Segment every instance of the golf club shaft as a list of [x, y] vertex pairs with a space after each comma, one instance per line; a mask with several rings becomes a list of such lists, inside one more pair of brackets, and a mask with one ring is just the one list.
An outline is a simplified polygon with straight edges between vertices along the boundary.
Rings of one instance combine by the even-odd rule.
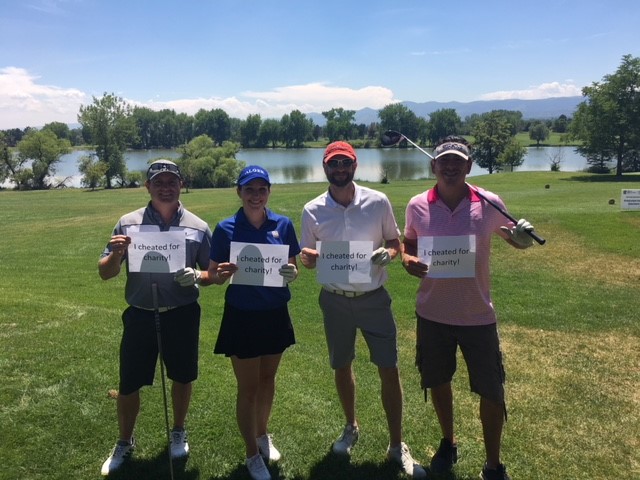
[[408, 138], [405, 135], [401, 134], [402, 138], [403, 138], [409, 143], [415, 147], [419, 150], [424, 154], [433, 160], [435, 158], [425, 150]]
[[174, 480], [172, 456], [171, 455], [171, 440], [169, 423], [168, 406], [166, 389], [165, 374], [161, 335], [161, 330], [159, 306], [158, 295], [158, 288], [155, 282], [152, 285], [152, 292], [155, 324], [160, 366], [160, 370], [162, 381], [162, 385], [164, 408], [165, 423], [167, 440], [167, 448], [169, 460], [170, 478]]
[[[475, 188], [468, 184], [467, 184], [475, 193], [504, 216], [515, 224], [519, 221], [512, 216], [497, 204], [489, 199]], [[396, 143], [402, 139], [405, 140], [431, 159], [434, 160], [434, 157], [400, 132], [389, 130], [391, 131], [387, 131], [395, 136], [391, 141], [392, 143]], [[526, 230], [526, 233], [535, 240], [538, 244], [542, 245], [547, 241], [538, 235], [533, 231]]]
[[[469, 188], [485, 201], [497, 210], [504, 216], [515, 224], [517, 224], [518, 220], [503, 209], [497, 204], [488, 198], [483, 194], [476, 188], [468, 184]], [[534, 239], [538, 244], [542, 245], [547, 241], [538, 235], [533, 231], [526, 231], [526, 233]]]

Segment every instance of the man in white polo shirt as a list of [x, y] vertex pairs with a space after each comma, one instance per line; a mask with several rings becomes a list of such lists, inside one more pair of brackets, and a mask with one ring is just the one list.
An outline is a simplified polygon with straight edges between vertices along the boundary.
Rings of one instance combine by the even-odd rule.
[[[416, 302], [417, 326], [417, 365], [421, 375], [422, 389], [430, 389], [433, 403], [443, 434], [439, 447], [430, 464], [430, 473], [439, 474], [449, 471], [457, 461], [457, 444], [454, 434], [452, 380], [456, 367], [456, 352], [459, 345], [468, 368], [471, 390], [480, 395], [480, 417], [483, 428], [486, 460], [480, 476], [484, 480], [510, 480], [505, 467], [500, 460], [500, 441], [506, 410], [504, 398], [504, 371], [496, 323], [497, 321], [490, 294], [489, 262], [491, 238], [495, 232], [518, 250], [528, 248], [534, 242], [527, 232], [533, 230], [533, 226], [523, 218], [515, 225], [476, 194], [476, 188], [465, 183], [472, 166], [471, 147], [462, 137], [447, 137], [437, 145], [431, 167], [437, 182], [435, 187], [412, 198], [407, 206], [402, 257], [403, 265], [408, 273], [421, 279]], [[421, 249], [431, 256], [430, 267], [418, 252], [420, 238], [428, 246]], [[483, 189], [482, 194], [506, 210], [501, 198]]]
[[319, 254], [315, 242], [342, 241], [371, 241], [373, 245], [370, 270], [371, 278], [370, 283], [327, 283], [322, 285], [319, 301], [323, 316], [331, 366], [334, 370], [336, 387], [346, 420], [346, 424], [341, 435], [333, 444], [332, 450], [337, 454], [348, 456], [360, 436], [355, 410], [355, 379], [351, 363], [355, 357], [355, 342], [357, 330], [361, 331], [368, 345], [371, 360], [378, 368], [382, 386], [382, 403], [386, 414], [390, 437], [387, 457], [400, 465], [404, 472], [416, 478], [426, 478], [426, 471], [413, 460], [408, 447], [402, 440], [402, 411], [403, 395], [399, 377], [397, 347], [397, 329], [391, 310], [391, 299], [383, 285], [388, 277], [385, 267], [400, 251], [399, 230], [388, 198], [382, 193], [356, 184], [353, 180], [357, 165], [357, 157], [351, 145], [340, 140], [327, 146], [323, 159], [324, 170], [329, 183], [327, 191], [305, 205], [302, 216], [301, 261], [306, 268], [315, 268]]

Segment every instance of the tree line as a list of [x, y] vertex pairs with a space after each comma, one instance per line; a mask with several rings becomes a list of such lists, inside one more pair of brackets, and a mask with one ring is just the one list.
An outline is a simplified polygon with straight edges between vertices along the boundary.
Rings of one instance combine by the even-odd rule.
[[[553, 131], [580, 142], [579, 152], [584, 155], [594, 172], [609, 172], [608, 163], [616, 162], [616, 175], [640, 170], [640, 59], [625, 54], [617, 71], [583, 89], [584, 100], [570, 119], [564, 115], [552, 120], [524, 120], [520, 111], [495, 110], [461, 119], [454, 109], [443, 109], [432, 112], [428, 119], [419, 117], [403, 104], [390, 104], [378, 111], [378, 122], [367, 125], [355, 123], [355, 111], [335, 107], [322, 113], [327, 122], [322, 127], [297, 109], [279, 119], [262, 119], [259, 114], [250, 115], [244, 120], [230, 117], [223, 109], [200, 110], [193, 116], [168, 109], [158, 111], [130, 105], [113, 93], [107, 93], [80, 108], [78, 115], [79, 128], [72, 129], [60, 122], [47, 123], [42, 129], [26, 128], [0, 131], [0, 182], [10, 181], [19, 189], [51, 189], [55, 165], [74, 146], [86, 145], [95, 149], [95, 155], [81, 158], [79, 164], [83, 185], [91, 188], [102, 187], [108, 188], [138, 185], [142, 182], [140, 172], [127, 172], [124, 156], [126, 149], [177, 148], [181, 155], [177, 161], [183, 168], [188, 186], [196, 188], [230, 186], [242, 165], [234, 158], [239, 148], [302, 148], [309, 142], [349, 141], [357, 148], [379, 147], [382, 132], [395, 129], [422, 146], [430, 146], [446, 135], [455, 134], [472, 137], [475, 163], [492, 173], [523, 164], [526, 149], [514, 139], [519, 132], [528, 132], [530, 139], [540, 145]], [[406, 141], [398, 147], [408, 148]]]

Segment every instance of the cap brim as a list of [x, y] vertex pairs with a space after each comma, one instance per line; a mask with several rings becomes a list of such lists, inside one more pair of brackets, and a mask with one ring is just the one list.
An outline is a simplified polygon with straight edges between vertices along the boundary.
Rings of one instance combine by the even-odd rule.
[[270, 180], [261, 175], [252, 175], [242, 179], [242, 180], [237, 183], [238, 186], [243, 186], [247, 184], [256, 179], [260, 179], [265, 181], [268, 185], [271, 185]]
[[168, 173], [174, 175], [180, 179], [181, 180], [182, 180], [182, 176], [177, 172], [169, 170], [163, 170], [159, 171], [155, 171], [151, 176], [147, 176], [149, 181], [161, 174]]
[[469, 160], [469, 156], [466, 155], [458, 150], [452, 149], [443, 152], [437, 155], [434, 159], [435, 160], [436, 160], [447, 155], [456, 155], [466, 160]]
[[351, 153], [347, 151], [336, 151], [332, 152], [326, 157], [323, 160], [324, 163], [328, 162], [328, 161], [337, 156], [347, 157], [348, 158], [354, 161], [354, 162], [357, 161], [356, 157]]

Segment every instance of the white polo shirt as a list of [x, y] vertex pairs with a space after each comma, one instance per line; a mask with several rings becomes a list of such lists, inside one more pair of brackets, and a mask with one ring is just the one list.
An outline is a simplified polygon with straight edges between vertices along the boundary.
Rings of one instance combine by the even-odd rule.
[[[399, 239], [400, 233], [391, 205], [386, 195], [378, 191], [365, 187], [361, 187], [354, 182], [355, 190], [354, 199], [346, 208], [335, 201], [327, 191], [317, 197], [306, 204], [303, 209], [302, 220], [301, 248], [307, 248], [316, 249], [316, 241], [373, 241], [373, 250], [385, 245], [385, 241]], [[374, 290], [382, 286], [387, 278], [386, 268], [371, 264], [371, 283], [344, 284], [340, 283], [324, 284], [328, 288], [349, 291], [364, 292]]]

